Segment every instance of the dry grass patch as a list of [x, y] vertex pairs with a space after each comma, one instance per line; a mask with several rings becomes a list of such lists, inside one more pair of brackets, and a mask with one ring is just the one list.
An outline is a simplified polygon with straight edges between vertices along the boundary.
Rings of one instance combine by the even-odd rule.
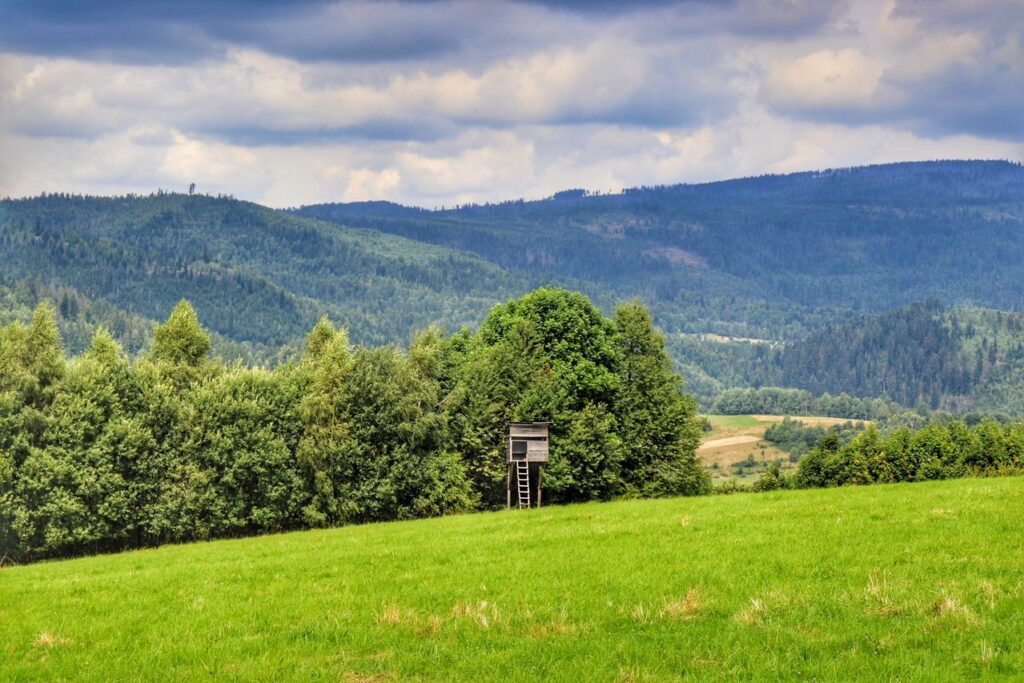
[[475, 623], [484, 629], [490, 628], [499, 622], [499, 611], [496, 604], [484, 600], [474, 605], [466, 602], [457, 603], [452, 610], [452, 616], [458, 619], [467, 620]]
[[996, 596], [998, 592], [995, 586], [991, 582], [986, 580], [987, 581], [981, 581], [979, 585], [980, 589], [984, 596], [990, 610], [995, 610], [996, 604]]
[[33, 643], [35, 647], [43, 649], [51, 649], [58, 646], [69, 645], [72, 641], [66, 638], [46, 632], [41, 632], [36, 638]]
[[932, 605], [931, 612], [938, 617], [950, 621], [958, 621], [970, 625], [977, 625], [980, 620], [968, 606], [964, 604], [957, 598], [951, 595], [945, 595]]
[[629, 609], [629, 615], [633, 620], [643, 623], [658, 620], [687, 620], [696, 617], [702, 607], [702, 602], [697, 588], [690, 588], [685, 597], [676, 599], [664, 598], [660, 607], [649, 606], [644, 603], [638, 603]]
[[895, 642], [891, 635], [886, 635], [877, 640], [874, 650], [876, 654], [881, 654], [892, 649], [895, 645]]
[[986, 642], [982, 641], [980, 644], [980, 658], [982, 665], [986, 668], [990, 667], [992, 662], [998, 653], [993, 647]]
[[379, 683], [385, 681], [391, 681], [398, 680], [398, 676], [392, 672], [373, 674], [368, 675], [350, 671], [343, 674], [341, 679], [345, 683]]
[[[530, 637], [534, 639], [542, 639], [554, 636], [570, 636], [575, 635], [583, 629], [571, 620], [567, 609], [564, 606], [560, 611], [557, 617], [545, 623], [535, 624], [530, 625], [528, 631]], [[528, 611], [526, 617], [529, 618], [532, 616]]]
[[702, 608], [702, 602], [697, 588], [690, 588], [684, 598], [672, 601], [666, 601], [659, 613], [659, 617], [664, 619], [687, 620], [696, 617]]
[[562, 620], [556, 620], [549, 623], [545, 624], [531, 626], [529, 630], [529, 636], [534, 639], [543, 639], [555, 636], [569, 636], [576, 635], [580, 630], [576, 625], [570, 622]]
[[443, 628], [444, 622], [441, 616], [432, 615], [425, 622], [421, 623], [416, 626], [416, 635], [422, 637], [432, 636], [440, 633]]
[[379, 623], [392, 626], [404, 624], [415, 624], [419, 621], [417, 612], [413, 609], [405, 608], [392, 604], [387, 604], [383, 606], [378, 618]]
[[866, 611], [885, 617], [897, 616], [903, 612], [902, 608], [895, 604], [890, 595], [891, 586], [884, 571], [874, 571], [869, 576], [865, 591], [865, 598], [869, 605]]
[[634, 668], [632, 669], [621, 668], [618, 673], [615, 679], [616, 683], [641, 683], [645, 681], [657, 680], [656, 677]]
[[630, 610], [630, 615], [633, 620], [640, 622], [646, 622], [653, 618], [653, 611], [642, 603], [633, 606]]
[[751, 598], [748, 606], [734, 615], [733, 619], [740, 623], [753, 626], [762, 624], [768, 613], [768, 609], [764, 600], [759, 598]]

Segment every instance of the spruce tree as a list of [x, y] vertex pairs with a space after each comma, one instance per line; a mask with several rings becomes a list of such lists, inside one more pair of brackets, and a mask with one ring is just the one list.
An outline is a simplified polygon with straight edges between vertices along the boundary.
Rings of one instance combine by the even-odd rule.
[[186, 300], [182, 300], [175, 307], [165, 323], [155, 326], [152, 357], [156, 360], [175, 365], [198, 367], [206, 361], [211, 345], [209, 334], [204, 330], [192, 305]]

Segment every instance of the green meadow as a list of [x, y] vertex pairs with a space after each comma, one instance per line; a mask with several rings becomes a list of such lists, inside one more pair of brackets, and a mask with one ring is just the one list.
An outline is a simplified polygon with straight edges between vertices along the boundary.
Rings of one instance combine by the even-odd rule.
[[714, 429], [738, 429], [762, 426], [764, 425], [751, 415], [706, 415], [707, 418]]
[[352, 680], [618, 680], [629, 681], [695, 679], [938, 680], [1024, 678], [1024, 478], [1000, 478], [592, 504], [361, 526], [163, 548], [0, 569], [0, 680]]

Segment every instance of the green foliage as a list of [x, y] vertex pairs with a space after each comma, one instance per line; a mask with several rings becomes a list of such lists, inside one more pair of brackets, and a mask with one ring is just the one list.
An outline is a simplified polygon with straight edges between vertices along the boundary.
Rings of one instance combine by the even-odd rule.
[[152, 355], [155, 360], [175, 365], [197, 367], [205, 361], [210, 349], [210, 338], [199, 322], [195, 311], [189, 302], [183, 300], [176, 305], [167, 321], [155, 328]]
[[161, 544], [363, 522], [426, 517], [497, 506], [504, 502], [505, 432], [508, 421], [550, 419], [554, 438], [546, 489], [555, 502], [606, 499], [624, 494], [649, 496], [702, 493], [708, 486], [695, 456], [699, 425], [645, 307], [629, 303], [610, 321], [583, 296], [563, 290], [545, 289], [497, 307], [480, 331], [448, 335], [434, 325], [415, 335], [406, 355], [394, 347], [351, 347], [347, 334], [324, 317], [310, 330], [301, 359], [268, 369], [210, 359], [211, 340], [190, 304], [183, 300], [154, 331], [152, 350], [132, 362], [106, 329], [98, 329], [85, 353], [66, 365], [52, 307], [41, 305], [28, 326], [15, 321], [0, 331], [0, 553], [23, 561]]
[[766, 430], [763, 437], [765, 441], [788, 453], [792, 462], [796, 462], [815, 445], [827, 435], [834, 434], [839, 438], [840, 443], [845, 443], [849, 441], [857, 434], [864, 429], [863, 423], [854, 423], [849, 421], [841, 425], [834, 425], [826, 429], [822, 426], [808, 425], [787, 416], [783, 421], [772, 425]]
[[710, 488], [710, 482], [695, 454], [702, 428], [693, 399], [683, 394], [681, 377], [673, 371], [665, 347], [664, 337], [654, 329], [652, 316], [644, 305], [635, 302], [622, 305], [617, 309], [615, 318], [619, 350], [616, 372], [618, 379], [618, 394], [615, 405], [625, 447], [623, 456], [626, 483], [630, 489], [643, 495], [692, 495], [704, 493]]
[[344, 444], [347, 440], [347, 429], [341, 397], [351, 369], [351, 359], [347, 334], [343, 331], [336, 331], [326, 318], [321, 320], [307, 338], [307, 348], [302, 365], [312, 381], [300, 406], [304, 430], [297, 448], [297, 458], [304, 472], [312, 499], [303, 512], [307, 525], [318, 526], [340, 523], [342, 517], [340, 496], [336, 482], [341, 482], [346, 473], [344, 467]]
[[859, 420], [874, 420], [885, 419], [903, 410], [898, 404], [883, 398], [865, 399], [857, 398], [848, 394], [814, 396], [810, 392], [801, 389], [774, 387], [764, 387], [757, 389], [739, 388], [723, 391], [714, 401], [709, 412], [722, 415], [748, 415], [752, 414], [837, 417]]
[[756, 492], [762, 492], [793, 488], [793, 483], [792, 478], [783, 473], [778, 462], [773, 462], [769, 466], [752, 485], [752, 490]]
[[929, 480], [1024, 471], [1024, 452], [1021, 448], [1019, 423], [1005, 427], [994, 421], [985, 420], [972, 427], [958, 419], [940, 423], [933, 423], [915, 431], [900, 428], [884, 436], [873, 425], [844, 445], [838, 433], [827, 433], [800, 462], [795, 481], [799, 486], [814, 487]]
[[682, 393], [682, 383], [664, 349], [664, 339], [653, 329], [651, 315], [641, 304], [622, 305], [614, 320], [608, 320], [582, 295], [548, 287], [493, 309], [467, 353], [467, 359], [448, 406], [457, 450], [466, 458], [470, 474], [486, 505], [497, 507], [504, 503], [505, 455], [504, 435], [508, 421], [552, 421], [551, 462], [545, 485], [556, 503], [610, 497], [621, 493], [650, 496], [704, 493], [710, 485], [694, 454], [701, 430], [693, 401]]
[[606, 500], [624, 492], [622, 441], [616, 431], [616, 421], [603, 404], [588, 404], [572, 416], [568, 428], [558, 442], [558, 448], [545, 475], [545, 486], [555, 501], [581, 501], [597, 499]]
[[479, 334], [483, 344], [493, 346], [509, 335], [513, 328], [520, 325], [527, 326], [537, 346], [565, 392], [564, 400], [574, 407], [590, 402], [611, 402], [617, 383], [613, 369], [617, 356], [613, 324], [582, 294], [544, 287], [523, 297], [495, 307], [482, 325]]
[[414, 372], [408, 361], [396, 349], [385, 347], [371, 350], [358, 349], [353, 356], [351, 370], [339, 397], [344, 407], [343, 418], [347, 426], [346, 439], [339, 445], [341, 469], [345, 472], [339, 491], [341, 522], [355, 522], [409, 518], [463, 511], [471, 506], [471, 493], [460, 462], [446, 450], [445, 417], [436, 409], [438, 397], [435, 388]]

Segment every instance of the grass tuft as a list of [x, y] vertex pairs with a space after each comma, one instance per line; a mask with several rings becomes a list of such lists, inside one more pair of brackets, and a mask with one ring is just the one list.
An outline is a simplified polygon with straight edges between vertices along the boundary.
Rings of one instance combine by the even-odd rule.
[[977, 625], [980, 621], [976, 614], [966, 605], [961, 602], [957, 597], [950, 595], [944, 595], [932, 605], [931, 612], [939, 617], [953, 621], [958, 621], [970, 625]]
[[749, 605], [745, 608], [735, 614], [734, 618], [737, 622], [751, 626], [761, 626], [767, 614], [767, 607], [763, 599], [757, 598], [750, 598]]
[[702, 608], [702, 602], [697, 588], [690, 588], [684, 598], [672, 601], [666, 601], [659, 613], [659, 617], [666, 619], [685, 620], [695, 618]]
[[44, 631], [38, 634], [34, 641], [33, 645], [37, 648], [46, 649], [51, 649], [58, 646], [69, 645], [72, 641], [66, 638]]

